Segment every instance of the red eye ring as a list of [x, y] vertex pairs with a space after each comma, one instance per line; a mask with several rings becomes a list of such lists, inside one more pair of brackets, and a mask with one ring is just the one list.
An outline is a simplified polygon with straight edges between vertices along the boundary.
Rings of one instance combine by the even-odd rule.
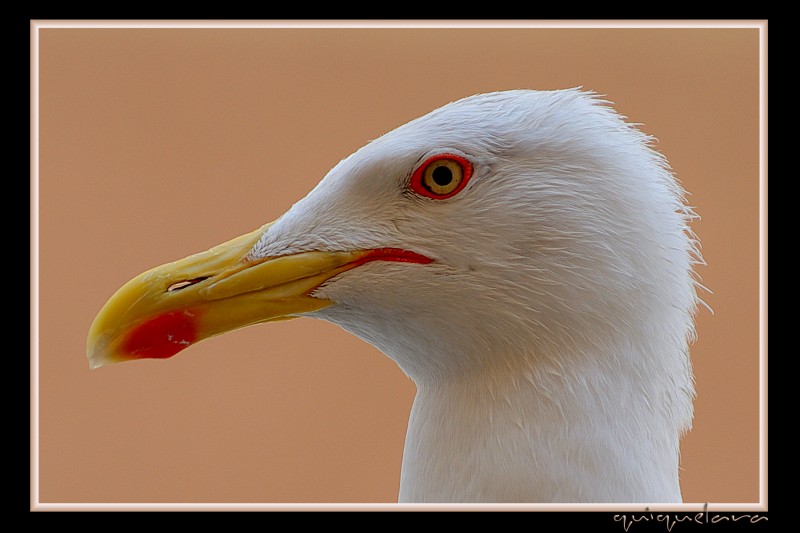
[[449, 198], [459, 193], [466, 185], [473, 173], [473, 166], [468, 160], [461, 156], [449, 153], [433, 155], [425, 160], [412, 174], [409, 187], [415, 192], [426, 197], [439, 200]]

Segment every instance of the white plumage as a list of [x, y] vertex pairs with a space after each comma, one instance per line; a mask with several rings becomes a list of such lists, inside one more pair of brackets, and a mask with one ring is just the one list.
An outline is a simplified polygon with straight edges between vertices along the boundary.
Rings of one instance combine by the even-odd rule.
[[692, 265], [701, 260], [689, 224], [693, 216], [663, 156], [651, 148], [651, 140], [593, 94], [574, 89], [558, 91], [509, 91], [474, 96], [446, 105], [375, 140], [335, 166], [316, 188], [273, 224], [197, 255], [145, 272], [121, 288], [101, 310], [90, 331], [87, 350], [92, 367], [116, 360], [169, 357], [203, 338], [249, 324], [300, 315], [327, 319], [369, 342], [393, 359], [417, 385], [403, 457], [400, 502], [679, 502], [679, 438], [691, 425], [694, 388], [687, 346], [694, 334], [693, 318], [698, 301]]
[[[687, 345], [693, 334], [693, 315], [698, 301], [691, 267], [699, 258], [688, 224], [693, 215], [664, 158], [650, 147], [651, 140], [595, 96], [578, 90], [512, 91], [473, 96], [443, 107], [375, 140], [335, 166], [322, 182], [271, 227], [250, 253], [253, 258], [303, 251], [394, 247], [414, 250], [435, 259], [429, 266], [371, 263], [329, 281], [314, 293], [337, 303], [311, 315], [330, 320], [384, 351], [416, 382], [418, 389], [410, 419], [403, 464], [400, 500], [430, 502], [680, 502], [678, 473], [680, 435], [691, 426], [693, 383]], [[445, 152], [465, 155], [475, 164], [475, 175], [459, 196], [440, 202], [410, 194], [406, 184], [410, 171], [429, 155]]]

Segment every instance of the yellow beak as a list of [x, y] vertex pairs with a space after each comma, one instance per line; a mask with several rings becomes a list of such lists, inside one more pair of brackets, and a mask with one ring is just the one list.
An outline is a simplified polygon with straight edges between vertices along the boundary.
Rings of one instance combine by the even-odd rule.
[[87, 354], [92, 368], [113, 362], [145, 358], [167, 358], [203, 339], [252, 324], [291, 318], [332, 305], [332, 301], [308, 296], [311, 292], [332, 277], [369, 261], [378, 260], [429, 263], [430, 259], [415, 253], [396, 249], [386, 249], [333, 252], [312, 251], [262, 259], [248, 260], [247, 254], [272, 224], [267, 224], [257, 230], [187, 258], [151, 269], [132, 279], [118, 290], [101, 309], [90, 328], [87, 341]]

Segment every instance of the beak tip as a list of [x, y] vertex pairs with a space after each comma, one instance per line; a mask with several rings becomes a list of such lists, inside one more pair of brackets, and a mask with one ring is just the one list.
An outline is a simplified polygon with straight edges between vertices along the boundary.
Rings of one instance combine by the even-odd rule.
[[87, 353], [88, 364], [91, 371], [102, 366], [109, 362], [101, 354], [97, 354], [97, 352], [90, 349]]
[[87, 352], [87, 356], [89, 367], [92, 371], [93, 370], [102, 366], [109, 362], [102, 354], [98, 354], [98, 350], [93, 350], [90, 348]]
[[102, 335], [98, 337], [90, 335], [87, 341], [87, 356], [89, 367], [92, 370], [117, 361], [109, 355], [109, 345], [110, 343], [106, 337]]

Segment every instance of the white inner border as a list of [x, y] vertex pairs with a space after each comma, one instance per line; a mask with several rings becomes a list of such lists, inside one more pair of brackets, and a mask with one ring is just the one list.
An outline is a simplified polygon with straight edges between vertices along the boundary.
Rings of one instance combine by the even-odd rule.
[[[658, 521], [668, 523], [672, 513], [699, 513], [694, 519], [713, 523], [715, 512], [747, 513], [758, 521], [758, 513], [767, 511], [767, 414], [767, 152], [767, 20], [698, 20], [582, 21], [578, 20], [530, 21], [521, 20], [477, 21], [376, 20], [366, 21], [289, 20], [285, 21], [216, 21], [196, 20], [174, 21], [142, 21], [132, 20], [84, 21], [32, 20], [30, 24], [31, 72], [31, 236], [30, 260], [31, 311], [30, 322], [31, 368], [30, 427], [31, 446], [30, 511], [268, 511], [272, 510], [305, 511], [403, 510], [414, 511], [595, 511], [631, 513], [627, 520]], [[190, 503], [184, 504], [140, 503], [41, 503], [39, 499], [39, 311], [39, 78], [39, 30], [46, 28], [428, 28], [435, 27], [476, 28], [748, 28], [760, 30], [759, 154], [760, 158], [760, 322], [760, 486], [759, 503], [668, 504], [647, 505], [639, 504], [269, 504]], [[749, 519], [743, 513], [741, 522]]]

